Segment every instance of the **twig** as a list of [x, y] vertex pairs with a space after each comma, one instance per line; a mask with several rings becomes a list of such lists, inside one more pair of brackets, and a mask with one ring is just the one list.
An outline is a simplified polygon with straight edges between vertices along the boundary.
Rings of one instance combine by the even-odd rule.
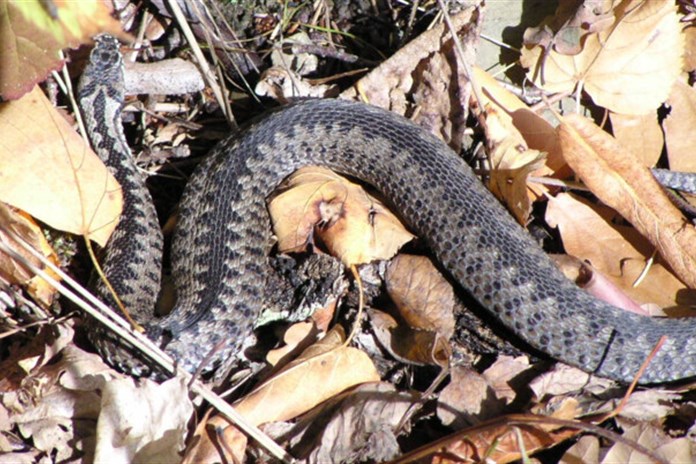
[[[142, 335], [129, 329], [128, 325], [108, 307], [91, 294], [58, 267], [46, 259], [22, 238], [9, 229], [4, 224], [0, 224], [0, 229], [26, 250], [54, 272], [72, 288], [67, 287], [55, 279], [49, 274], [36, 266], [10, 247], [4, 241], [0, 240], [0, 250], [16, 261], [22, 264], [25, 268], [44, 279], [64, 296], [101, 323], [108, 327], [121, 337], [151, 358], [153, 362], [171, 374], [184, 378], [187, 383], [191, 381], [192, 375], [179, 368], [174, 362], [170, 356], [161, 350], [148, 339]], [[294, 458], [255, 426], [251, 424], [233, 408], [199, 381], [195, 380], [191, 384], [191, 390], [194, 394], [199, 395], [244, 432], [256, 441], [273, 456], [283, 462], [294, 463]]]
[[228, 103], [217, 81], [215, 73], [210, 67], [201, 50], [183, 12], [178, 4], [177, 0], [169, 0], [168, 3], [172, 12], [187, 40], [200, 67], [205, 80], [211, 88], [218, 103], [230, 125], [235, 129], [237, 125]]
[[485, 101], [478, 88], [473, 82], [473, 73], [470, 65], [467, 60], [462, 46], [456, 31], [451, 21], [449, 13], [447, 11], [445, 0], [437, 0], [445, 22], [449, 30], [452, 37], [457, 55], [467, 77], [472, 84], [471, 87], [475, 98], [481, 111], [484, 109], [483, 102]]

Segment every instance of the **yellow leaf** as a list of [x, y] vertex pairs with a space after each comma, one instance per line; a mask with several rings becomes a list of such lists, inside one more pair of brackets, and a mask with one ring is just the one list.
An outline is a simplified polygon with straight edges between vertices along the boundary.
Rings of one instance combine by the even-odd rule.
[[[22, 238], [54, 264], [58, 265], [59, 259], [44, 237], [39, 227], [32, 219], [0, 202], [0, 223]], [[30, 295], [45, 308], [51, 304], [56, 293], [56, 289], [43, 279], [26, 270], [22, 264], [15, 261], [5, 254], [0, 253], [0, 275], [9, 282], [26, 286]], [[14, 240], [0, 230], [0, 239], [6, 244], [37, 267], [44, 268], [42, 263], [22, 248], [19, 244], [15, 244]], [[45, 271], [55, 279], [60, 278], [46, 267]]]
[[522, 65], [530, 69], [528, 76], [539, 86], [550, 92], [572, 92], [579, 83], [597, 104], [618, 113], [629, 114], [645, 114], [655, 109], [666, 100], [672, 86], [682, 69], [685, 41], [675, 3], [666, 1], [624, 0], [616, 3], [614, 11], [616, 22], [609, 28], [587, 35], [582, 51], [576, 55], [564, 55], [537, 45], [530, 48], [523, 48], [521, 59]]
[[390, 259], [401, 246], [413, 237], [381, 203], [366, 194], [361, 187], [346, 180], [325, 168], [305, 168], [298, 171], [289, 178], [286, 185], [287, 190], [273, 198], [269, 204], [269, 209], [280, 252], [296, 251], [305, 247], [314, 232], [320, 237], [332, 255], [338, 257], [346, 265], [367, 263], [379, 259]]
[[32, 88], [35, 84], [44, 80], [51, 71], [59, 69], [63, 64], [59, 57], [59, 50], [69, 47], [75, 47], [90, 40], [97, 32], [107, 32], [124, 37], [119, 22], [110, 16], [111, 11], [106, 2], [99, 0], [59, 1], [22, 0], [20, 1], [0, 1], [0, 42], [3, 46], [0, 50], [0, 95], [7, 99], [17, 99]]
[[0, 200], [25, 211], [54, 228], [76, 234], [83, 234], [103, 246], [115, 227], [122, 208], [121, 188], [105, 166], [50, 103], [40, 89], [36, 88], [19, 100], [0, 104], [0, 131], [2, 142], [0, 150]]

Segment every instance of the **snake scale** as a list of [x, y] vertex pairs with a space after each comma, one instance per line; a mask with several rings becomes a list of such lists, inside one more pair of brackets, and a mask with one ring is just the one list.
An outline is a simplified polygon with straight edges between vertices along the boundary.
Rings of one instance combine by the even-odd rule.
[[[192, 175], [180, 205], [180, 218], [172, 243], [172, 268], [179, 299], [171, 315], [158, 320], [151, 315], [159, 289], [162, 238], [150, 197], [126, 147], [119, 119], [123, 96], [121, 61], [116, 40], [101, 35], [81, 80], [80, 99], [94, 147], [122, 185], [125, 200], [124, 215], [108, 246], [103, 263], [106, 274], [127, 307], [157, 342], [166, 332], [172, 335], [165, 349], [191, 372], [216, 346], [218, 362], [234, 354], [251, 327], [262, 301], [271, 233], [264, 200], [285, 177], [304, 165], [321, 165], [366, 182], [388, 199], [407, 225], [425, 242], [445, 271], [507, 329], [536, 350], [581, 369], [623, 382], [631, 381], [662, 335], [668, 338], [641, 378], [642, 383], [666, 382], [696, 376], [696, 319], [651, 318], [629, 313], [595, 299], [564, 277], [534, 240], [511, 217], [460, 158], [441, 141], [398, 115], [364, 104], [334, 100], [308, 100], [280, 109], [218, 145]], [[107, 337], [96, 337], [101, 353], [122, 368], [139, 373]], [[98, 293], [109, 302], [110, 296], [98, 286]]]

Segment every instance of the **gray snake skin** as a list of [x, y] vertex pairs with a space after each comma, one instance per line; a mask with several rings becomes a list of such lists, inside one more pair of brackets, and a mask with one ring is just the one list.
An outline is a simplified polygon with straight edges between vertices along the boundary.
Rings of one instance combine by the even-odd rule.
[[[309, 100], [290, 106], [271, 114], [239, 135], [221, 142], [191, 177], [180, 206], [180, 218], [172, 247], [172, 264], [178, 300], [172, 315], [157, 321], [150, 315], [158, 292], [162, 240], [149, 195], [125, 148], [119, 124], [107, 124], [99, 121], [117, 122], [122, 97], [111, 79], [121, 71], [116, 41], [101, 36], [82, 81], [81, 102], [89, 115], [88, 120], [94, 146], [114, 171], [124, 190], [127, 210], [107, 250], [103, 267], [125, 303], [156, 340], [164, 331], [173, 334], [166, 348], [190, 372], [217, 346], [217, 361], [232, 356], [252, 325], [264, 295], [264, 282], [271, 235], [265, 200], [282, 179], [304, 165], [321, 165], [360, 179], [376, 188], [392, 205], [406, 223], [430, 248], [444, 270], [505, 327], [535, 349], [587, 372], [629, 383], [662, 335], [669, 337], [641, 379], [642, 383], [671, 382], [696, 375], [696, 319], [649, 318], [628, 313], [593, 298], [564, 277], [535, 242], [476, 178], [468, 166], [439, 140], [400, 116], [363, 104], [334, 100]], [[112, 342], [102, 339], [100, 349], [115, 363], [127, 369], [138, 371], [113, 355]]]

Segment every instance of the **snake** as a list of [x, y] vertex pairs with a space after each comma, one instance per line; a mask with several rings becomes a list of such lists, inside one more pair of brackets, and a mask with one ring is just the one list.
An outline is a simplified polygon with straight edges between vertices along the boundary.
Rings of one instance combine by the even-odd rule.
[[[246, 335], [250, 333], [264, 297], [268, 256], [274, 244], [265, 200], [286, 177], [303, 166], [323, 166], [366, 183], [386, 199], [409, 229], [421, 239], [453, 284], [477, 301], [488, 315], [528, 349], [602, 377], [625, 383], [632, 381], [663, 336], [667, 337], [639, 379], [644, 384], [672, 382], [696, 376], [696, 319], [651, 317], [630, 313], [600, 301], [566, 278], [534, 239], [518, 224], [463, 160], [444, 143], [406, 118], [368, 104], [334, 99], [306, 99], [274, 111], [216, 145], [190, 176], [179, 206], [179, 218], [171, 244], [171, 266], [178, 299], [170, 315], [158, 319], [153, 312], [161, 281], [162, 235], [150, 194], [127, 146], [119, 118], [123, 100], [123, 67], [117, 39], [100, 35], [81, 79], [78, 96], [93, 147], [121, 185], [124, 199], [123, 216], [103, 253], [102, 268], [118, 295], [137, 321], [183, 368], [193, 372], [205, 359], [220, 367], [234, 357]], [[143, 373], [113, 338], [98, 336], [97, 350], [111, 363], [135, 375]], [[97, 284], [96, 294], [113, 306], [112, 295]]]

